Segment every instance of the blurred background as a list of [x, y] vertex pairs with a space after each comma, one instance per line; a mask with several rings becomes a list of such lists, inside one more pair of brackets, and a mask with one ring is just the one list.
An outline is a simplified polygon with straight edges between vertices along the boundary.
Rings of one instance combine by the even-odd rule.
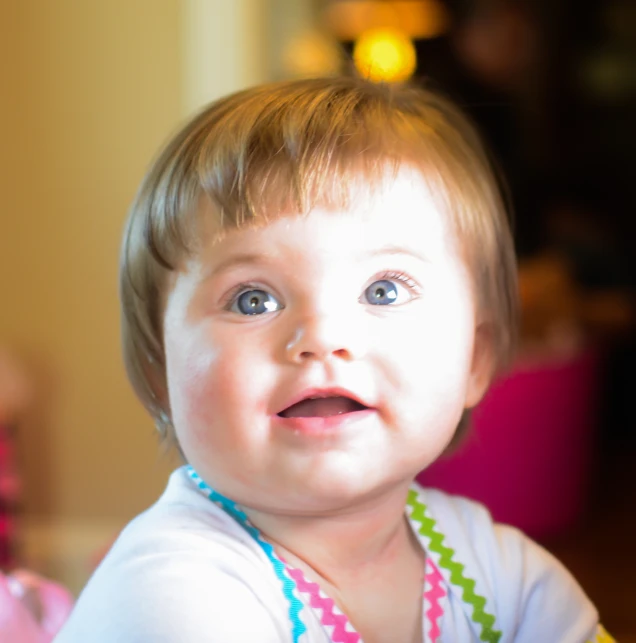
[[520, 356], [511, 375], [497, 383], [474, 417], [474, 433], [459, 452], [422, 475], [424, 482], [476, 497], [488, 504], [496, 517], [520, 526], [562, 557], [600, 607], [606, 627], [620, 640], [634, 639], [636, 509], [634, 396], [636, 248], [636, 4], [631, 0], [115, 0], [103, 3], [79, 0], [3, 0], [0, 24], [0, 194], [0, 568], [27, 564], [80, 590], [96, 561], [124, 524], [156, 499], [177, 460], [159, 447], [153, 426], [128, 387], [120, 355], [117, 286], [118, 248], [127, 208], [148, 164], [168, 135], [209, 100], [256, 83], [284, 78], [358, 72], [377, 81], [423, 83], [454, 97], [479, 127], [503, 176], [515, 223], [523, 313]]

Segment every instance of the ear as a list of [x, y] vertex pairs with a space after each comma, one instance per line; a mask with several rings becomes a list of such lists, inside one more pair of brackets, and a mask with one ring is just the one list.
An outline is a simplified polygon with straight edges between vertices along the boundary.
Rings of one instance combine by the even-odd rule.
[[482, 322], [477, 325], [474, 342], [470, 374], [467, 386], [465, 408], [472, 408], [478, 404], [486, 392], [493, 378], [495, 366], [494, 343], [494, 330], [492, 324], [488, 322]]

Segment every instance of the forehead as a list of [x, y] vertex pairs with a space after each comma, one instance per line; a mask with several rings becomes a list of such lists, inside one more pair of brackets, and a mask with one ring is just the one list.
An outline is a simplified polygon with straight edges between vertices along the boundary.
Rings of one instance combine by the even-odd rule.
[[[410, 166], [403, 166], [394, 171], [389, 170], [371, 181], [359, 173], [343, 180], [336, 193], [329, 191], [314, 195], [307, 210], [301, 211], [288, 204], [283, 207], [269, 207], [263, 204], [255, 217], [248, 222], [238, 223], [231, 221], [223, 225], [213, 204], [204, 202], [199, 211], [199, 230], [200, 248], [217, 249], [230, 245], [237, 246], [271, 235], [282, 229], [290, 230], [293, 219], [307, 220], [311, 224], [304, 227], [309, 235], [321, 228], [339, 229], [341, 234], [356, 235], [350, 239], [352, 244], [398, 241], [419, 249], [432, 248], [439, 241], [447, 248], [457, 248], [455, 229], [448, 210], [446, 196], [439, 194], [420, 171]], [[298, 226], [294, 226], [294, 235], [289, 234], [289, 244], [302, 242]]]

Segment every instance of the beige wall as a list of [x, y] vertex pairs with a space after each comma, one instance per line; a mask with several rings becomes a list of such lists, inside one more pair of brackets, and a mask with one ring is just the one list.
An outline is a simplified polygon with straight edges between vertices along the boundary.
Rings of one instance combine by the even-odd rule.
[[150, 421], [128, 387], [120, 355], [117, 266], [120, 237], [126, 211], [144, 171], [158, 147], [182, 120], [205, 102], [220, 95], [267, 78], [266, 31], [270, 0], [12, 0], [4, 3], [0, 31], [0, 342], [16, 348], [26, 361], [35, 381], [35, 402], [19, 431], [19, 453], [25, 481], [24, 504], [27, 550], [45, 559], [56, 559], [48, 569], [78, 589], [86, 570], [68, 572], [73, 560], [86, 558], [107, 536], [155, 499], [177, 459], [163, 456]]
[[181, 53], [179, 0], [111, 0], [104, 2], [31, 0], [5, 3], [0, 28], [4, 81], [0, 106], [2, 122], [0, 228], [0, 339], [17, 347], [27, 357], [36, 382], [36, 406], [21, 428], [20, 454], [24, 470], [26, 515], [48, 515], [60, 520], [102, 518], [123, 521], [156, 497], [169, 467], [158, 454], [151, 424], [133, 397], [124, 376], [120, 357], [117, 291], [117, 256], [124, 215], [147, 163], [167, 133], [175, 127], [181, 116]]
[[27, 515], [48, 515], [63, 519], [103, 517], [122, 521], [147, 504], [161, 488], [168, 468], [155, 449], [152, 426], [133, 397], [123, 375], [119, 346], [117, 287], [117, 256], [124, 215], [144, 170], [156, 148], [181, 118], [181, 53], [179, 0], [110, 0], [106, 2], [79, 0], [4, 2], [0, 25], [3, 73], [1, 110], [0, 293], [0, 340], [15, 346], [27, 357], [35, 379], [37, 396], [33, 413], [21, 428], [20, 452], [26, 481], [25, 502]]

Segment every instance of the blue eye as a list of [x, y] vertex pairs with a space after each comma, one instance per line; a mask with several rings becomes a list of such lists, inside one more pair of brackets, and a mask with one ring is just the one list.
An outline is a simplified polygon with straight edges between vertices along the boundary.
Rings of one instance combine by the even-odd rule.
[[378, 280], [373, 283], [365, 290], [365, 294], [367, 302], [373, 305], [388, 305], [396, 302], [399, 294], [397, 285], [393, 282], [388, 280]]
[[[395, 275], [395, 277], [391, 276], [391, 279], [381, 279], [375, 281], [367, 287], [364, 293], [364, 298], [368, 304], [384, 306], [394, 304], [402, 304], [407, 302], [414, 297], [417, 286], [405, 277]], [[405, 281], [405, 283], [400, 282]]]
[[271, 294], [263, 290], [257, 289], [245, 290], [237, 296], [231, 307], [231, 311], [244, 315], [259, 315], [280, 310], [282, 306]]

